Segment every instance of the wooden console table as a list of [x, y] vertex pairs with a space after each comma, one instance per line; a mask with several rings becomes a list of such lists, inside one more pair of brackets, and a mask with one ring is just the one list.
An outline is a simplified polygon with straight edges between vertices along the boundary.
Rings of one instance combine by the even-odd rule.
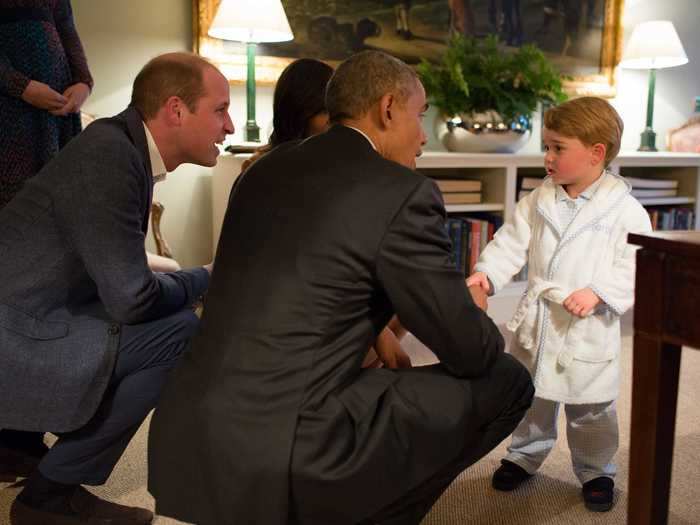
[[637, 253], [636, 288], [635, 296], [631, 439], [629, 469], [628, 525], [661, 525], [667, 523], [668, 512], [681, 349], [684, 344], [700, 349], [700, 232], [659, 232], [643, 235], [629, 234], [629, 243], [642, 246]]

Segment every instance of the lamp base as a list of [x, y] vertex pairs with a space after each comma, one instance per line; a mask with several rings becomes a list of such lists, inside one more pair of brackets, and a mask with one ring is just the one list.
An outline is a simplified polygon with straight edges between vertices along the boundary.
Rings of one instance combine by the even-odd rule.
[[641, 134], [641, 144], [637, 151], [654, 152], [658, 151], [655, 145], [656, 133], [650, 128], [646, 128]]
[[245, 132], [245, 140], [251, 142], [260, 142], [260, 129], [258, 125], [257, 125], [255, 121], [248, 121], [246, 125]]

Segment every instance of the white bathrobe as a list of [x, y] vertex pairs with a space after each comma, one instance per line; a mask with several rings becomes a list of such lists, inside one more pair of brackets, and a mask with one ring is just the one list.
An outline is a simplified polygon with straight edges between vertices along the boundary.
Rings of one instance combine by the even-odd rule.
[[[648, 214], [638, 201], [630, 195], [630, 186], [623, 178], [606, 171], [598, 188], [590, 201], [585, 203], [569, 226], [562, 232], [556, 205], [556, 185], [547, 177], [541, 186], [519, 202], [512, 218], [500, 228], [481, 256], [474, 270], [486, 273], [497, 292], [527, 263], [528, 267], [528, 288], [507, 328], [517, 333], [510, 352], [529, 368], [535, 384], [537, 397], [570, 404], [584, 404], [608, 402], [618, 397], [621, 341], [620, 330], [620, 316], [632, 306], [634, 297], [636, 247], [627, 243], [628, 234], [652, 231]], [[581, 318], [568, 313], [561, 304], [570, 293], [585, 287], [592, 288], [606, 304], [587, 317]]]

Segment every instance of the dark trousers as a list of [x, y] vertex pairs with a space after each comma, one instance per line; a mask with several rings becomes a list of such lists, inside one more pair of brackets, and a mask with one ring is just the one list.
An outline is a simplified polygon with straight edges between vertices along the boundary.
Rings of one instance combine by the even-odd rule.
[[183, 310], [173, 315], [154, 321], [137, 325], [122, 325], [117, 358], [111, 380], [98, 410], [85, 426], [75, 431], [59, 434], [59, 439], [44, 457], [39, 465], [40, 472], [48, 479], [66, 484], [78, 484], [99, 485], [105, 482], [133, 436], [149, 412], [155, 407], [169, 371], [174, 367], [191, 337], [198, 328], [199, 320], [191, 310]]
[[[474, 432], [466, 438], [462, 454], [431, 477], [407, 493], [401, 498], [360, 524], [365, 525], [375, 524], [382, 525], [418, 525], [433, 505], [454, 479], [464, 470], [487, 454], [509, 435], [511, 434], [531, 405], [534, 389], [530, 376], [526, 369], [511, 356], [505, 353], [498, 360], [486, 376], [473, 380], [463, 380], [469, 382], [474, 396], [473, 408], [475, 425]], [[426, 373], [430, 373], [430, 367], [424, 367]]]

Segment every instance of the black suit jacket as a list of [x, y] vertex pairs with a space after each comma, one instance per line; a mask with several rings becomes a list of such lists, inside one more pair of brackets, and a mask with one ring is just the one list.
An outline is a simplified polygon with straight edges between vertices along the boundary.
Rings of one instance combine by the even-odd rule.
[[208, 272], [203, 268], [169, 274], [154, 274], [147, 266], [144, 243], [152, 197], [153, 181], [143, 121], [136, 109], [128, 109], [116, 117], [96, 121], [72, 141], [32, 179], [0, 213], [0, 423], [0, 428], [63, 432], [81, 427], [94, 413], [111, 376], [119, 343], [120, 323], [138, 324], [173, 313], [194, 301], [207, 288]]
[[[303, 142], [280, 146], [257, 161], [239, 180], [231, 195], [216, 256], [212, 285], [206, 304], [200, 334], [167, 385], [151, 427], [149, 482], [159, 512], [200, 524], [284, 524], [292, 511], [302, 523], [353, 524], [385, 506], [456, 458], [463, 447], [471, 398], [458, 378], [481, 375], [504, 346], [495, 324], [473, 303], [460, 273], [449, 263], [450, 243], [445, 231], [445, 210], [436, 184], [419, 174], [381, 157], [359, 132], [338, 125], [326, 133]], [[437, 354], [444, 366], [440, 374], [360, 368], [365, 354], [394, 312], [406, 327]]]

